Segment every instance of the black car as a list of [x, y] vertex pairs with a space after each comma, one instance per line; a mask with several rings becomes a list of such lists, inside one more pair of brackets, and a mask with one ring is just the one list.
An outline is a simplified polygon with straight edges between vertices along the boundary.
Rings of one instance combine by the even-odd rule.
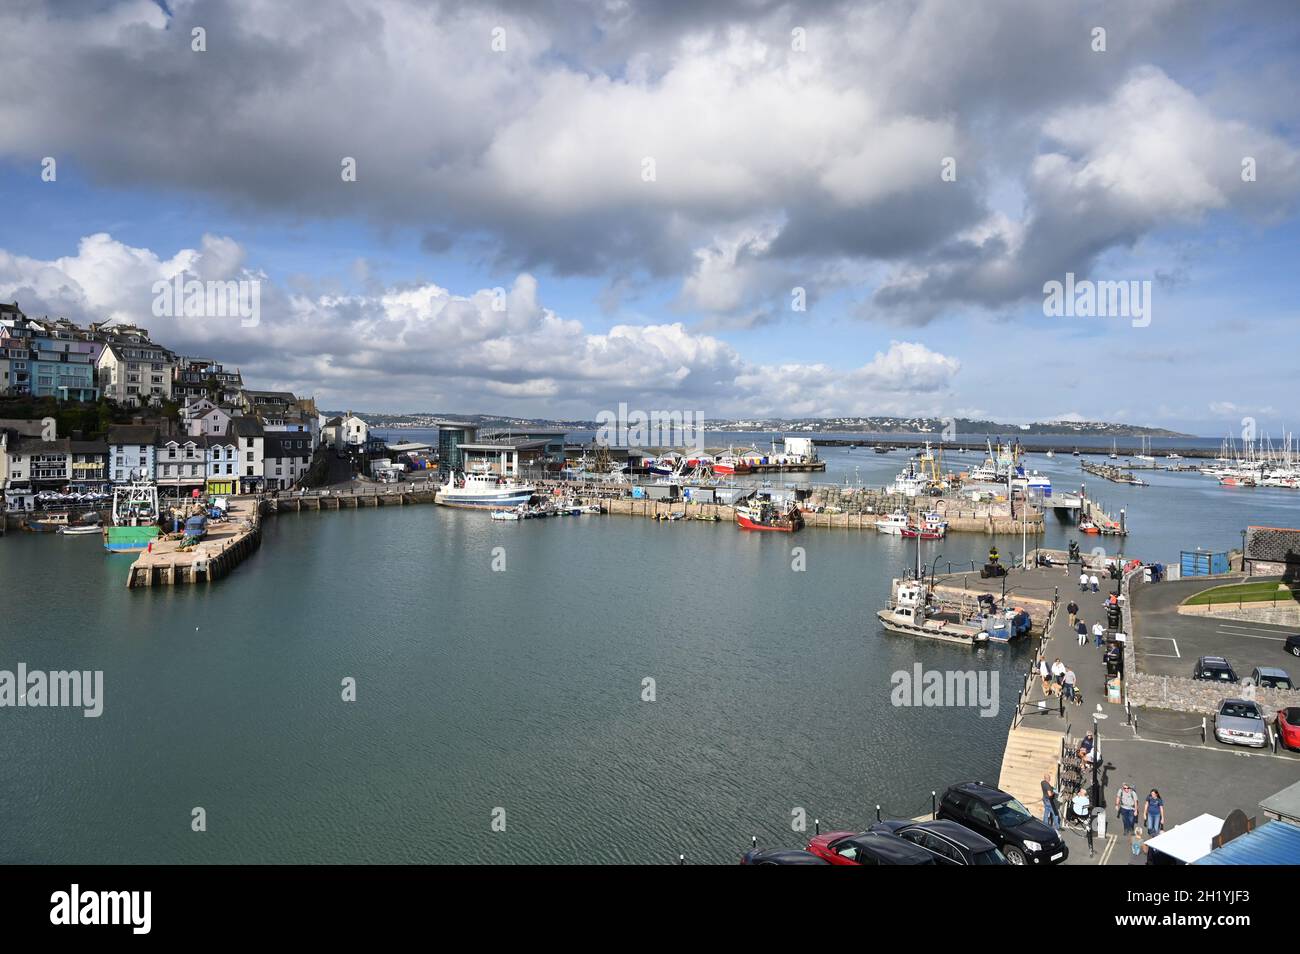
[[934, 855], [911, 842], [883, 832], [833, 832], [819, 835], [810, 840], [808, 850], [833, 864], [867, 866], [918, 865], [937, 865]]
[[1292, 634], [1287, 637], [1284, 647], [1286, 652], [1288, 652], [1295, 656], [1300, 657], [1300, 634]]
[[1219, 656], [1203, 656], [1198, 658], [1192, 673], [1193, 679], [1235, 683], [1239, 681], [1237, 676], [1231, 665], [1226, 658]]
[[807, 851], [800, 849], [788, 849], [776, 848], [762, 849], [754, 848], [745, 853], [740, 863], [744, 865], [829, 865], [827, 861]]
[[1068, 849], [1054, 829], [1036, 818], [1017, 800], [1007, 792], [969, 781], [946, 789], [940, 803], [937, 817], [953, 821], [985, 837], [1001, 850], [1010, 864], [1058, 864], [1068, 858]]
[[911, 820], [886, 820], [872, 826], [871, 831], [885, 831], [912, 842], [934, 854], [938, 863], [942, 865], [1005, 865], [1009, 863], [1004, 855], [992, 841], [956, 822], [944, 818], [931, 821], [916, 822]]

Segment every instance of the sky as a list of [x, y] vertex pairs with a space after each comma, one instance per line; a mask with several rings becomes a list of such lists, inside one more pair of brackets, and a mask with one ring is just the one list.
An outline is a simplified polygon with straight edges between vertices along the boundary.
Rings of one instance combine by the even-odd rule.
[[[1273, 436], [1296, 426], [1300, 164], [1300, 6], [1289, 0], [1230, 5], [1192, 0], [781, 2], [765, 0], [502, 0], [480, 3], [282, 0], [7, 2], [0, 14], [0, 296], [31, 315], [140, 323], [172, 350], [240, 367], [249, 386], [314, 394], [322, 407], [591, 419], [616, 407], [700, 413], [708, 419], [870, 415], [1118, 421], [1222, 437], [1249, 419]], [[258, 290], [257, 320], [160, 306], [155, 283], [176, 277], [203, 282], [245, 281]], [[1053, 315], [1046, 288], [1069, 281], [1132, 291], [1095, 315]]]

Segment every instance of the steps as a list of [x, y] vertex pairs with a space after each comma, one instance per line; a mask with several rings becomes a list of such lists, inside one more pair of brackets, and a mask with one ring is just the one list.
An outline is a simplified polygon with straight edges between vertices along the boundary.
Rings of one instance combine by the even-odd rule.
[[1028, 810], [1037, 816], [1041, 816], [1042, 798], [1041, 783], [1044, 773], [1050, 773], [1052, 782], [1055, 786], [1063, 736], [1063, 732], [1020, 726], [1009, 731], [997, 787], [1019, 799]]

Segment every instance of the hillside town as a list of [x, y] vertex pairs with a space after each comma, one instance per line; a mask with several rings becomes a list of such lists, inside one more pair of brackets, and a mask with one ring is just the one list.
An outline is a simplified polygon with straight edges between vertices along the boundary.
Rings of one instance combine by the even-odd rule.
[[165, 497], [190, 497], [286, 490], [302, 483], [321, 448], [334, 449], [334, 459], [350, 463], [340, 471], [345, 477], [385, 451], [383, 441], [372, 441], [366, 421], [350, 414], [323, 420], [312, 397], [247, 387], [241, 373], [208, 356], [183, 355], [152, 339], [146, 327], [106, 322], [81, 327], [65, 319], [28, 318], [15, 303], [0, 305], [0, 395], [6, 407], [67, 408], [79, 405], [92, 410], [88, 425], [65, 432], [56, 419], [39, 413], [24, 417], [0, 417], [0, 483], [8, 511], [31, 511], [42, 501], [107, 494], [113, 486], [151, 480]]

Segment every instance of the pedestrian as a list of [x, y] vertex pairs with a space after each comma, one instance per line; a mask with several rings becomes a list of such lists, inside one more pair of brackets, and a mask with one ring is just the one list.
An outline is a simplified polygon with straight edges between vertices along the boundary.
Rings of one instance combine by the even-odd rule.
[[1078, 637], [1078, 644], [1083, 645], [1086, 640], [1087, 634], [1087, 626], [1086, 622], [1082, 617], [1077, 621], [1076, 630]]
[[1096, 647], [1102, 647], [1104, 644], [1105, 626], [1099, 621], [1093, 625], [1093, 633]]
[[1148, 838], [1153, 837], [1161, 831], [1165, 826], [1164, 803], [1158, 790], [1153, 788], [1146, 800], [1143, 809], [1143, 820], [1146, 826]]
[[1043, 777], [1041, 784], [1043, 804], [1043, 823], [1051, 825], [1054, 830], [1060, 830], [1060, 818], [1059, 813], [1055, 805], [1056, 791], [1051, 782], [1051, 775], [1048, 771]]
[[1067, 605], [1067, 611], [1069, 615], [1069, 623], [1071, 628], [1075, 627], [1079, 610], [1079, 606], [1075, 601], [1071, 600]]
[[1097, 576], [1094, 574], [1090, 576], [1089, 581], [1092, 593], [1099, 593], [1099, 582]]
[[1129, 783], [1125, 782], [1117, 794], [1116, 801], [1117, 812], [1123, 823], [1125, 835], [1130, 836], [1134, 833], [1136, 818], [1138, 799], [1136, 792]]
[[1062, 686], [1065, 698], [1073, 702], [1075, 697], [1075, 689], [1077, 678], [1075, 673], [1072, 668], [1067, 667], [1062, 679]]
[[1042, 688], [1045, 696], [1051, 695], [1051, 684], [1049, 667], [1045, 657], [1039, 656], [1039, 671], [1042, 682]]
[[1085, 569], [1084, 571], [1081, 571], [1079, 579], [1080, 589], [1083, 592], [1087, 592], [1088, 588], [1088, 575]]
[[1066, 668], [1058, 656], [1052, 664], [1051, 670], [1054, 683], [1059, 687], [1062, 683]]

